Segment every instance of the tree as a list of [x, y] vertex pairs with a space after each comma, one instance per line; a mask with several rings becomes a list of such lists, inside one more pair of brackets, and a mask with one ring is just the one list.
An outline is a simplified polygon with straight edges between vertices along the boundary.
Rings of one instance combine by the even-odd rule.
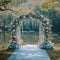
[[9, 11], [18, 12], [20, 10], [15, 10], [11, 8], [18, 5], [20, 5], [22, 3], [28, 1], [26, 0], [0, 0], [0, 11], [4, 11], [9, 10]]
[[42, 9], [46, 11], [54, 9], [59, 5], [59, 1], [55, 0], [50, 0], [46, 1], [46, 2], [42, 4]]
[[0, 0], [0, 11], [1, 11], [10, 10], [6, 8], [9, 3], [13, 1], [11, 0]]
[[49, 21], [51, 21], [53, 25], [52, 29], [53, 28], [52, 30], [56, 31], [54, 30], [60, 30], [59, 28], [60, 24], [59, 25], [60, 21], [60, 17], [59, 19], [60, 13], [60, 6], [59, 8], [60, 4], [59, 5], [60, 1], [60, 0], [49, 0], [47, 1], [46, 2], [42, 4], [42, 7], [43, 11], [47, 12], [45, 11], [47, 11], [49, 15], [49, 17], [51, 20]]

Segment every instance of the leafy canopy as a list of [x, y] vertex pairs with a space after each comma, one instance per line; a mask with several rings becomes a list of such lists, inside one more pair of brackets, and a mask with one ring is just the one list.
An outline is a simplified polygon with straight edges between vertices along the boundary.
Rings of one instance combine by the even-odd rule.
[[50, 0], [46, 1], [46, 2], [42, 4], [42, 9], [46, 11], [48, 11], [50, 9], [55, 9], [59, 4], [59, 0]]

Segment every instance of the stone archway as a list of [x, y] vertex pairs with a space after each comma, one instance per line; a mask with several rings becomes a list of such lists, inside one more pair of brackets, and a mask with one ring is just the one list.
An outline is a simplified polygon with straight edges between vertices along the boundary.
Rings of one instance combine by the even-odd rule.
[[15, 43], [17, 45], [15, 47], [19, 45], [20, 46], [19, 44], [21, 43], [19, 41], [21, 40], [21, 36], [20, 27], [22, 23], [20, 23], [21, 20], [26, 18], [30, 19], [28, 18], [37, 18], [39, 21], [40, 24], [39, 27], [40, 25], [39, 30], [39, 40], [38, 45], [41, 46], [45, 41], [48, 42], [47, 37], [48, 39], [49, 29], [49, 20], [48, 19], [44, 19], [43, 15], [38, 15], [37, 17], [37, 15], [33, 13], [28, 13], [30, 14], [22, 15], [16, 18], [12, 24], [13, 28], [14, 27], [12, 35], [12, 43]]

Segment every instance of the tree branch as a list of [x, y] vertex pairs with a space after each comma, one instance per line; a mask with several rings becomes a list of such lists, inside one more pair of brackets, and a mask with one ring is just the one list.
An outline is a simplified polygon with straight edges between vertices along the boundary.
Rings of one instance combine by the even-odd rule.
[[0, 11], [7, 11], [8, 10], [14, 12], [18, 12], [18, 11], [11, 9], [7, 8], [3, 7], [5, 8], [0, 8]]

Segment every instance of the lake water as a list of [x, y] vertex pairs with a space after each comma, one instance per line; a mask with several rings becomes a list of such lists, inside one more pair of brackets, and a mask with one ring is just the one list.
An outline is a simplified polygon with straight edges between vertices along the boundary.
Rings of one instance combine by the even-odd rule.
[[25, 31], [27, 32], [22, 32], [21, 38], [22, 38], [25, 43], [30, 44], [34, 44], [38, 43], [39, 37], [39, 32], [34, 32], [30, 31], [30, 32]]

